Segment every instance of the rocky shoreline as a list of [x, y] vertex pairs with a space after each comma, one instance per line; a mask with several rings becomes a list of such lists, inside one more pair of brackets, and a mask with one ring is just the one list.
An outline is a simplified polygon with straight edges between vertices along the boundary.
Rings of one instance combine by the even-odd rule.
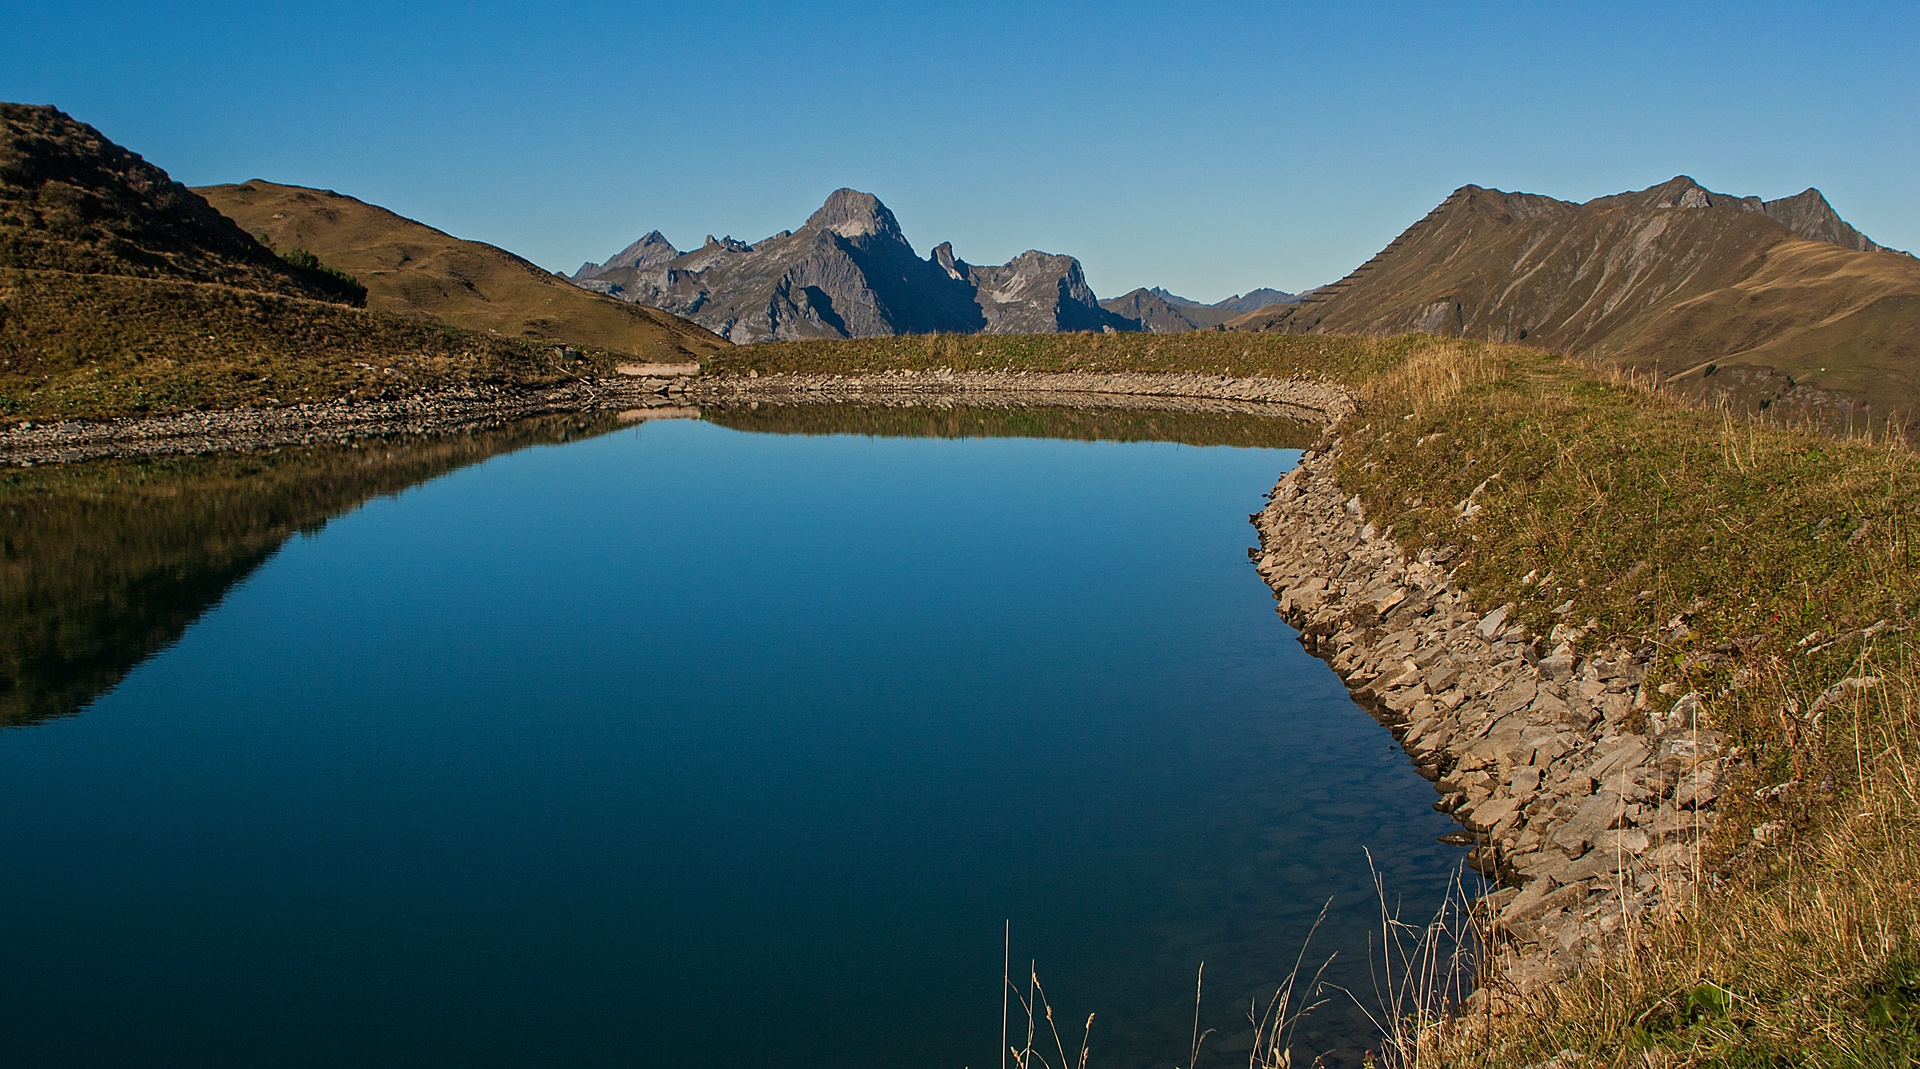
[[1320, 422], [1351, 410], [1344, 393], [1332, 385], [1302, 381], [1193, 375], [990, 372], [887, 372], [864, 375], [787, 375], [593, 379], [540, 390], [476, 385], [393, 399], [333, 402], [92, 421], [26, 422], [0, 428], [0, 467], [251, 449], [406, 434], [435, 433], [547, 413], [613, 411], [631, 419], [645, 418], [650, 410], [714, 404], [980, 404], [1003, 407], [1125, 408], [1199, 412], [1239, 412]]
[[[1699, 696], [1682, 694], [1663, 715], [1644, 685], [1651, 650], [1576, 648], [1585, 631], [1571, 623], [1558, 625], [1543, 642], [1508, 620], [1509, 607], [1478, 612], [1450, 582], [1447, 549], [1408, 560], [1392, 537], [1368, 524], [1359, 498], [1344, 496], [1333, 476], [1340, 440], [1331, 434], [1272, 490], [1267, 508], [1253, 518], [1262, 542], [1255, 562], [1304, 644], [1344, 678], [1357, 701], [1390, 729], [1422, 772], [1436, 781], [1446, 810], [1475, 836], [1472, 864], [1505, 884], [1476, 905], [1494, 951], [1493, 996], [1507, 983], [1524, 990], [1573, 972], [1587, 958], [1619, 942], [1650, 911], [1678, 906], [1700, 878], [1700, 844], [1717, 822], [1716, 802], [1729, 762], [1721, 736], [1694, 723]], [[1456, 510], [1471, 524], [1471, 500]]]

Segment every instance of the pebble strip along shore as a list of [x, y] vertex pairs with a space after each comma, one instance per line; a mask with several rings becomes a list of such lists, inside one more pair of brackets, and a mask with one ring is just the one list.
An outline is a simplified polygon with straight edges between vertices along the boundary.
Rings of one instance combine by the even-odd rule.
[[[1267, 508], [1253, 517], [1262, 542], [1255, 562], [1305, 646], [1343, 676], [1358, 702], [1386, 725], [1443, 796], [1435, 807], [1449, 812], [1476, 836], [1473, 864], [1506, 884], [1476, 906], [1484, 929], [1493, 934], [1494, 974], [1524, 990], [1568, 974], [1616, 940], [1632, 920], [1664, 905], [1677, 906], [1699, 871], [1698, 845], [1718, 821], [1715, 804], [1727, 769], [1723, 738], [1694, 724], [1698, 695], [1682, 695], [1665, 715], [1646, 713], [1654, 703], [1642, 684], [1651, 653], [1612, 647], [1582, 654], [1573, 647], [1582, 632], [1563, 623], [1541, 644], [1508, 619], [1510, 607], [1480, 613], [1449, 583], [1448, 551], [1424, 551], [1410, 562], [1390, 535], [1367, 523], [1359, 497], [1344, 496], [1333, 477], [1339, 440], [1331, 434], [1271, 491]], [[1471, 537], [1472, 500], [1459, 504], [1463, 538]]]
[[628, 378], [586, 380], [550, 388], [463, 387], [390, 400], [333, 402], [94, 421], [27, 422], [0, 428], [0, 466], [74, 462], [94, 459], [241, 450], [399, 434], [429, 433], [554, 412], [639, 411], [651, 406], [748, 403], [980, 404], [994, 406], [1154, 408], [1176, 411], [1235, 411], [1321, 422], [1351, 410], [1344, 393], [1331, 385], [1304, 381], [1173, 374], [992, 373], [886, 372], [866, 375], [737, 375], [664, 379]]

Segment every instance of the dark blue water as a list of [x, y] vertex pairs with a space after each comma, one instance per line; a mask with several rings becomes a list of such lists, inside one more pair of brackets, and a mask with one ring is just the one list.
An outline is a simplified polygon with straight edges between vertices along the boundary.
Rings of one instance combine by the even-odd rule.
[[[1247, 560], [1248, 515], [1296, 455], [1282, 450], [1008, 439], [943, 440], [775, 436], [679, 421], [508, 454], [366, 505], [284, 546], [178, 638], [76, 716], [0, 732], [0, 1062], [13, 1066], [997, 1066], [1003, 922], [1011, 920], [1016, 973], [1037, 965], [1063, 1021], [1093, 1014], [1094, 1067], [1185, 1064], [1195, 967], [1204, 959], [1215, 1058], [1244, 1063], [1246, 1003], [1285, 977], [1323, 903], [1334, 901], [1309, 960], [1339, 952], [1331, 975], [1360, 986], [1376, 911], [1364, 845], [1414, 913], [1436, 901], [1460, 853], [1433, 840], [1451, 824], [1429, 808], [1435, 794], [1325, 667], [1301, 651]], [[1336, 1000], [1302, 1030], [1305, 1048], [1365, 1042], [1364, 1026]]]

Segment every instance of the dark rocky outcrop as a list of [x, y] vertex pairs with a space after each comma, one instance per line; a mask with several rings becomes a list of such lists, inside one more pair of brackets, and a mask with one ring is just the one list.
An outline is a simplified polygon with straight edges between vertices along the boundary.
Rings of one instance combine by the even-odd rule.
[[660, 259], [672, 247], [654, 233], [601, 265], [587, 265], [573, 279], [577, 285], [684, 316], [740, 344], [778, 339], [884, 336], [921, 333], [1014, 333], [1139, 329], [1137, 325], [1100, 307], [1075, 258], [1030, 251], [1001, 266], [975, 266], [957, 258], [945, 242], [923, 261], [906, 239], [892, 213], [874, 195], [841, 188], [796, 231], [779, 233], [756, 243], [710, 237], [701, 248]]

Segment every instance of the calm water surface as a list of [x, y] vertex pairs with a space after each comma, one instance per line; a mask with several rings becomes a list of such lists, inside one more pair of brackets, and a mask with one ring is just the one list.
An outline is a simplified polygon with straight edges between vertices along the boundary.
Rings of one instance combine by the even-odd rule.
[[[1431, 908], [1458, 860], [1430, 787], [1284, 626], [1246, 556], [1252, 513], [1295, 452], [1135, 442], [776, 435], [686, 421], [646, 423], [562, 445], [401, 461], [311, 461], [293, 475], [159, 466], [126, 506], [62, 483], [8, 516], [8, 718], [0, 746], [0, 1060], [11, 1066], [997, 1066], [1003, 922], [1010, 920], [1016, 972], [1034, 960], [1062, 1019], [1093, 1022], [1095, 1069], [1186, 1063], [1194, 969], [1204, 960], [1212, 1061], [1245, 1064], [1247, 1003], [1284, 978], [1323, 904], [1334, 903], [1308, 957], [1363, 994], [1375, 905], [1364, 846], [1413, 913]], [[1302, 1030], [1309, 1050], [1367, 1042], [1364, 1025], [1336, 999]]]

